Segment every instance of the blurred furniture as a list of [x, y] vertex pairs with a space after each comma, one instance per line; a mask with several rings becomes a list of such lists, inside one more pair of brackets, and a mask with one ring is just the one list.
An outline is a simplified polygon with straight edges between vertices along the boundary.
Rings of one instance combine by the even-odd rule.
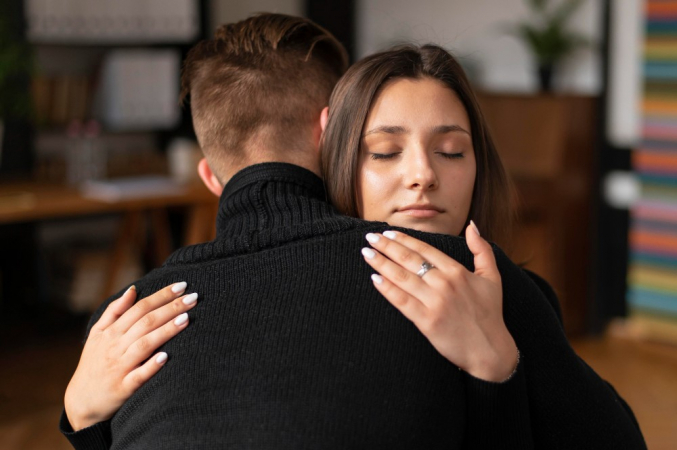
[[569, 336], [585, 333], [590, 294], [591, 272], [592, 199], [595, 182], [595, 152], [597, 120], [596, 109], [597, 99], [593, 97], [561, 95], [502, 95], [481, 93], [478, 97], [503, 162], [515, 185], [516, 195], [515, 204], [518, 216], [512, 247], [506, 250], [512, 259], [545, 278], [557, 292], [562, 306], [565, 328]]
[[151, 243], [154, 262], [159, 266], [169, 255], [172, 250], [171, 235], [167, 218], [167, 209], [171, 207], [182, 207], [186, 209], [187, 219], [182, 245], [189, 245], [209, 240], [214, 237], [215, 218], [218, 198], [208, 191], [202, 183], [197, 182], [185, 185], [182, 189], [163, 195], [156, 195], [121, 199], [116, 201], [103, 201], [86, 198], [75, 188], [60, 184], [33, 182], [0, 183], [0, 224], [22, 223], [103, 214], [118, 213], [122, 216], [114, 246], [111, 250], [109, 266], [104, 286], [102, 286], [101, 297], [105, 298], [112, 293], [114, 282], [130, 246], [136, 244], [144, 244], [147, 223], [152, 228]]
[[[27, 161], [18, 177], [32, 175], [43, 183], [0, 185], [0, 224], [5, 232], [0, 265], [14, 265], [11, 259], [21, 246], [13, 244], [21, 240], [32, 243], [36, 251], [20, 255], [22, 260], [33, 259], [21, 273], [34, 283], [9, 283], [10, 274], [0, 268], [0, 307], [18, 298], [3, 289], [11, 284], [32, 285], [39, 292], [21, 296], [33, 304], [56, 300], [54, 283], [43, 268], [58, 265], [54, 260], [42, 265], [40, 259], [48, 260], [44, 236], [36, 230], [59, 229], [60, 223], [44, 223], [51, 219], [81, 217], [106, 213], [120, 213], [122, 219], [108, 264], [110, 268], [102, 295], [107, 295], [130, 247], [137, 245], [149, 250], [142, 256], [154, 264], [162, 262], [172, 248], [167, 213], [167, 208], [184, 207], [189, 212], [185, 243], [204, 241], [210, 238], [216, 199], [202, 186], [190, 187], [180, 195], [168, 195], [108, 203], [85, 199], [75, 190], [56, 184], [66, 178], [68, 156], [74, 148], [95, 147], [107, 155], [107, 176], [118, 177], [157, 173], [152, 155], [164, 158], [163, 151], [174, 138], [193, 136], [189, 108], [179, 109], [177, 102], [180, 72], [179, 64], [190, 48], [208, 33], [209, 0], [121, 0], [113, 2], [83, 2], [79, 0], [18, 0], [9, 11], [7, 21], [17, 25], [20, 40], [29, 43], [34, 60], [29, 89], [32, 97], [32, 123], [16, 137], [6, 140], [12, 153]], [[101, 122], [103, 129], [95, 131], [72, 126], [78, 122], [89, 123], [91, 118]], [[105, 230], [95, 231], [104, 239]]]
[[[180, 63], [194, 44], [208, 35], [209, 0], [169, 0], [163, 3], [152, 0], [122, 0], [114, 2], [87, 2], [86, 8], [81, 0], [54, 0], [47, 2], [35, 0], [21, 0], [23, 15], [12, 19], [24, 22], [24, 34], [33, 51], [36, 66], [31, 85], [35, 123], [34, 137], [57, 132], [66, 133], [66, 128], [74, 122], [95, 119], [103, 124], [102, 137], [131, 131], [156, 138], [155, 147], [161, 151], [173, 137], [193, 135], [189, 109], [179, 109], [178, 101]], [[36, 161], [51, 155], [36, 144]], [[120, 149], [108, 147], [108, 153], [115, 153]]]

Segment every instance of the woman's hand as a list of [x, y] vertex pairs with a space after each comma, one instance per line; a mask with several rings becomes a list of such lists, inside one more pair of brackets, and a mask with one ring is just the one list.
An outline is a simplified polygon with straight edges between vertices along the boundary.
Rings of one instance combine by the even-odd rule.
[[[498, 382], [506, 380], [515, 369], [518, 357], [516, 345], [503, 320], [502, 309], [502, 286], [491, 245], [479, 236], [476, 226], [472, 223], [466, 230], [466, 242], [474, 255], [475, 273], [468, 271], [465, 267], [442, 252], [429, 245], [401, 232], [385, 231], [383, 235], [370, 233], [366, 237], [376, 252], [366, 247], [362, 252], [367, 263], [381, 274], [372, 276], [375, 287], [426, 336], [431, 343], [445, 358], [470, 374], [484, 380]], [[416, 276], [425, 260], [435, 266], [422, 276]]]
[[64, 401], [66, 413], [73, 430], [77, 431], [110, 418], [134, 392], [158, 372], [167, 360], [167, 353], [160, 352], [141, 365], [155, 350], [188, 326], [188, 316], [186, 311], [194, 307], [197, 301], [197, 293], [182, 296], [187, 286], [184, 281], [169, 286], [133, 304], [137, 294], [133, 285], [121, 297], [110, 303], [97, 323], [92, 326], [77, 368], [67, 388]]

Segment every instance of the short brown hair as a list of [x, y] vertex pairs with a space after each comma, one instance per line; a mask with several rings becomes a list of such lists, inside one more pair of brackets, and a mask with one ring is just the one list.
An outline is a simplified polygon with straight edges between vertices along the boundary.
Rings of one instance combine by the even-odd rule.
[[213, 39], [202, 41], [190, 50], [184, 63], [181, 84], [181, 102], [190, 94], [193, 124], [200, 145], [216, 175], [225, 173], [224, 160], [244, 161], [251, 143], [262, 136], [272, 137], [278, 150], [293, 151], [305, 144], [302, 139], [312, 128], [313, 123], [327, 103], [333, 87], [347, 67], [347, 54], [343, 46], [326, 30], [307, 19], [278, 14], [262, 13], [239, 22], [220, 26]]
[[453, 56], [441, 47], [429, 44], [420, 47], [412, 45], [399, 46], [386, 51], [369, 56], [354, 64], [337, 83], [329, 102], [329, 117], [322, 144], [322, 168], [329, 198], [333, 204], [341, 213], [357, 217], [359, 213], [357, 205], [357, 168], [364, 124], [372, 104], [380, 91], [389, 81], [405, 78], [415, 79], [428, 78], [439, 80], [456, 93], [463, 104], [469, 117], [477, 169], [472, 201], [468, 219], [473, 219], [483, 232], [483, 236], [502, 245], [508, 244], [513, 216], [511, 205], [511, 187], [474, 94], [462, 68]]

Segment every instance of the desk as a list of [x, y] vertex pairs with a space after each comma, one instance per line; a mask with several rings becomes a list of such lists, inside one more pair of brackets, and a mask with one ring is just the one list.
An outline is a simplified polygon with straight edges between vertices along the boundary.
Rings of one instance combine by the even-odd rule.
[[161, 264], [171, 252], [170, 233], [167, 218], [167, 207], [187, 207], [187, 225], [183, 240], [183, 245], [189, 245], [210, 240], [214, 237], [218, 199], [199, 182], [185, 185], [180, 191], [171, 194], [138, 198], [123, 199], [113, 202], [100, 201], [84, 197], [76, 188], [59, 184], [36, 182], [0, 183], [0, 224], [7, 224], [39, 221], [114, 213], [122, 214], [122, 219], [111, 255], [106, 281], [101, 291], [101, 298], [109, 296], [114, 287], [113, 283], [123, 263], [126, 251], [137, 239], [145, 226], [144, 216], [148, 218], [153, 230], [154, 258], [157, 265]]

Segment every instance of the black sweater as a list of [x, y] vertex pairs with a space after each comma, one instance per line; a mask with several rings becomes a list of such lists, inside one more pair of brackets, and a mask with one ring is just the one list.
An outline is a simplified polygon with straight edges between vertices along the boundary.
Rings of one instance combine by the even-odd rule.
[[[443, 358], [410, 322], [374, 289], [369, 277], [372, 272], [360, 255], [366, 232], [382, 232], [391, 226], [340, 216], [326, 201], [321, 179], [305, 169], [283, 163], [267, 163], [246, 168], [231, 179], [221, 196], [215, 241], [179, 249], [162, 266], [136, 283], [140, 299], [173, 282], [188, 281], [189, 290], [200, 293], [198, 305], [190, 311], [190, 326], [161, 348], [171, 357], [164, 368], [130, 398], [112, 419], [74, 433], [64, 413], [60, 428], [76, 448], [236, 448], [240, 449], [295, 448], [405, 448], [409, 449], [502, 448], [644, 449], [642, 436], [629, 408], [616, 393], [573, 353], [562, 331], [557, 301], [547, 283], [512, 264], [498, 248], [494, 248], [504, 287], [504, 317], [523, 357], [515, 377], [504, 383], [490, 383], [471, 377]], [[441, 249], [472, 270], [473, 257], [462, 238], [404, 230]], [[92, 317], [87, 330], [98, 320], [106, 306], [116, 296], [106, 301]]]

